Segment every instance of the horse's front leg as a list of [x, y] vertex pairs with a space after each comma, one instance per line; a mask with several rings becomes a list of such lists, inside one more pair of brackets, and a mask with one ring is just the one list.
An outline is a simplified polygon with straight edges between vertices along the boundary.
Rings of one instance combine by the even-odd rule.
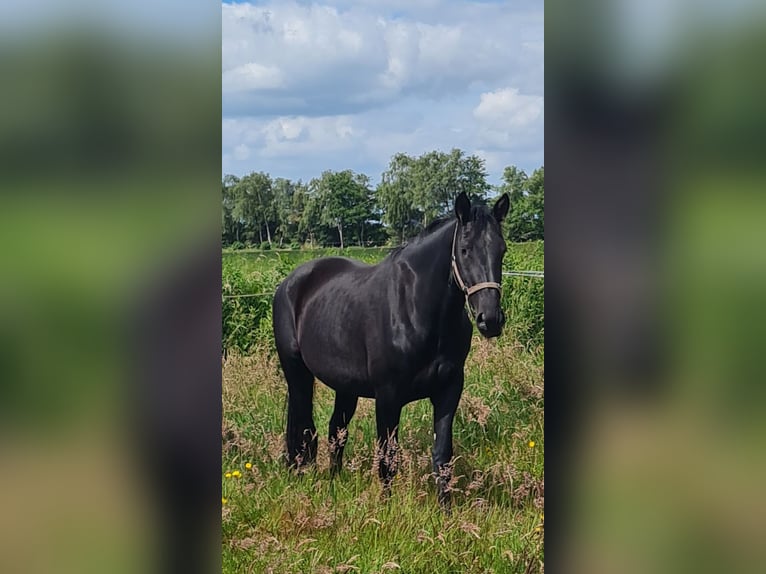
[[434, 409], [434, 443], [432, 452], [433, 458], [433, 471], [436, 477], [438, 498], [440, 504], [445, 510], [450, 511], [450, 497], [449, 486], [452, 476], [451, 460], [453, 456], [453, 449], [452, 432], [454, 416], [462, 393], [463, 385], [463, 373], [461, 372], [450, 384], [442, 388], [440, 393], [430, 398]]
[[377, 451], [376, 455], [378, 462], [378, 472], [386, 495], [390, 493], [390, 488], [398, 468], [398, 449], [397, 445], [398, 435], [398, 428], [402, 407], [401, 401], [393, 389], [386, 388], [376, 392]]

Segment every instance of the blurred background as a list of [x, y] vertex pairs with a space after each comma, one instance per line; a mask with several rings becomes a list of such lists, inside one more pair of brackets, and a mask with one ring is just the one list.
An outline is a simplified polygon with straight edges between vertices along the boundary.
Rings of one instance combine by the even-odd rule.
[[[220, 466], [220, 4], [209, 2], [41, 2], [4, 2], [0, 7], [0, 509], [0, 572], [207, 571], [219, 569]], [[585, 572], [747, 572], [766, 562], [766, 504], [758, 489], [766, 481], [763, 353], [766, 225], [766, 73], [766, 9], [757, 1], [619, 0], [547, 0], [546, 154], [549, 191], [546, 266], [548, 405], [547, 429], [549, 570]]]
[[764, 568], [766, 550], [760, 540], [766, 528], [766, 505], [758, 487], [766, 482], [763, 346], [765, 340], [766, 244], [766, 73], [766, 6], [754, 1], [621, 0], [572, 2], [546, 1], [546, 162], [549, 193], [546, 233], [547, 459], [549, 483], [547, 566], [553, 571], [602, 572], [750, 572]]
[[[220, 122], [220, 3], [210, 2], [10, 1], [0, 5], [0, 371], [0, 572], [208, 571], [217, 569], [220, 513], [218, 468], [199, 464], [203, 458], [220, 460], [220, 250], [219, 246]], [[174, 549], [183, 542], [188, 548], [184, 555]]]

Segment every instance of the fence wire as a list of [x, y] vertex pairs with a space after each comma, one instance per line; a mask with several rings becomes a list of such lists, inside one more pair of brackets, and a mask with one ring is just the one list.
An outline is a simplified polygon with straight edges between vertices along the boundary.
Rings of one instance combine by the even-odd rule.
[[519, 270], [521, 271], [505, 271], [501, 274], [504, 276], [522, 276], [529, 277], [544, 278], [544, 271]]
[[[538, 278], [544, 279], [544, 271], [522, 270], [516, 271], [506, 271], [502, 272], [502, 276], [514, 276]], [[271, 297], [275, 294], [272, 292], [267, 292], [265, 293], [238, 294], [222, 295], [223, 299], [247, 298], [258, 297]]]

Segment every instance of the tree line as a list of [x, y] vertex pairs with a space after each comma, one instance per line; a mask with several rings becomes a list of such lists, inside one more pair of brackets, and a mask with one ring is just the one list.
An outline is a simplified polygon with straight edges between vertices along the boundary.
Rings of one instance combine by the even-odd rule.
[[302, 246], [332, 246], [400, 244], [424, 228], [435, 219], [449, 213], [458, 194], [465, 191], [474, 202], [486, 203], [495, 195], [508, 192], [511, 200], [511, 210], [504, 223], [504, 233], [508, 240], [516, 242], [544, 239], [544, 167], [539, 167], [530, 176], [515, 166], [505, 167], [501, 185], [489, 186], [484, 160], [475, 155], [467, 155], [458, 148], [448, 152], [432, 151], [416, 157], [401, 153], [393, 156], [378, 185], [373, 187], [368, 176], [351, 170], [327, 171], [307, 182], [272, 177], [265, 172], [253, 172], [243, 176], [225, 175], [222, 180], [222, 242], [224, 247], [296, 248]]

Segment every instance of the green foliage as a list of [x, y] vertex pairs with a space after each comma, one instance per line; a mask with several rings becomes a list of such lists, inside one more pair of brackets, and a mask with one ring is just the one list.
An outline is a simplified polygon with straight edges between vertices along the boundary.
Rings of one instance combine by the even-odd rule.
[[281, 243], [288, 237], [294, 236], [297, 232], [298, 225], [300, 218], [300, 211], [296, 211], [297, 206], [300, 210], [300, 206], [295, 200], [296, 193], [301, 193], [303, 185], [299, 182], [297, 184], [285, 178], [278, 178], [274, 180], [272, 188], [274, 196], [273, 214], [275, 217], [275, 229], [276, 233], [280, 238]]
[[270, 176], [262, 172], [246, 175], [233, 186], [234, 203], [231, 215], [238, 221], [243, 222], [249, 238], [255, 241], [256, 231], [261, 232], [261, 225], [270, 207], [268, 203], [271, 198], [271, 188], [272, 182]]
[[241, 223], [233, 216], [234, 200], [234, 186], [239, 182], [239, 178], [233, 175], [227, 175], [223, 177], [222, 186], [222, 241], [225, 246], [234, 243], [240, 243]]
[[[377, 187], [373, 190], [369, 176], [348, 170], [326, 171], [306, 184], [279, 177], [275, 179], [265, 172], [254, 172], [241, 177], [226, 174], [222, 181], [222, 242], [224, 247], [239, 243], [260, 245], [265, 242], [273, 248], [296, 244], [308, 244], [311, 248], [331, 246], [400, 244], [423, 229], [431, 221], [450, 212], [455, 198], [461, 192], [467, 193], [475, 203], [486, 203], [489, 189], [484, 161], [478, 156], [465, 154], [462, 150], [453, 149], [449, 152], [432, 151], [415, 157], [400, 153], [393, 156]], [[543, 167], [528, 176], [513, 165], [505, 169], [503, 184], [497, 187], [498, 192], [508, 191], [511, 196], [511, 210], [505, 225], [506, 235], [513, 241], [544, 239], [544, 214]]]
[[[544, 343], [544, 280], [540, 278], [523, 276], [504, 276], [503, 281], [503, 306], [507, 319], [506, 329], [522, 344], [530, 348], [541, 347]], [[504, 260], [504, 270], [543, 270], [544, 264], [544, 243], [540, 241], [510, 244]]]
[[261, 250], [266, 251], [271, 249], [271, 244], [267, 242], [262, 242], [259, 247]]
[[320, 178], [312, 180], [309, 185], [315, 204], [314, 210], [318, 210], [319, 222], [326, 227], [337, 230], [337, 241], [341, 248], [345, 247], [344, 232], [350, 232], [356, 235], [358, 245], [362, 245], [364, 241], [364, 232], [369, 220], [374, 219], [371, 211], [373, 203], [372, 192], [369, 185], [369, 178], [363, 174], [355, 174], [350, 169], [341, 172], [325, 171]]
[[247, 354], [257, 345], [272, 340], [271, 313], [272, 299], [275, 288], [281, 278], [279, 265], [264, 265], [250, 266], [245, 264], [249, 256], [242, 254], [231, 254], [231, 256], [224, 255], [222, 265], [222, 350], [236, 349]]
[[384, 173], [376, 194], [378, 204], [382, 211], [383, 221], [390, 226], [392, 235], [401, 243], [406, 236], [414, 234], [436, 218], [449, 212], [457, 195], [464, 191], [475, 201], [483, 201], [490, 186], [486, 182], [487, 175], [483, 160], [477, 156], [465, 156], [461, 150], [454, 149], [449, 153], [434, 151], [415, 157], [400, 153], [393, 157], [388, 168]]
[[[313, 258], [324, 256], [342, 256], [351, 257], [372, 264], [377, 263], [387, 255], [389, 248], [366, 248], [353, 247], [343, 249], [333, 248], [279, 252], [223, 253], [223, 283], [224, 307], [223, 330], [224, 349], [236, 349], [246, 354], [259, 346], [273, 347], [270, 319], [272, 296], [277, 286], [296, 266]], [[539, 278], [505, 276], [503, 280], [503, 306], [507, 319], [505, 337], [513, 338], [526, 347], [532, 349], [542, 346], [544, 341], [544, 280]], [[504, 270], [544, 270], [544, 245], [542, 241], [510, 244], [504, 262]], [[253, 298], [225, 298], [228, 295], [255, 294], [264, 294]]]
[[405, 154], [397, 154], [392, 158], [389, 168], [382, 175], [382, 180], [376, 192], [376, 200], [383, 213], [383, 222], [387, 224], [393, 233], [398, 239], [398, 243], [404, 243], [404, 237], [415, 234], [420, 218], [417, 210], [414, 206], [412, 164], [414, 160]]
[[514, 166], [505, 167], [503, 178], [503, 183], [498, 188], [499, 193], [508, 193], [510, 198], [510, 211], [504, 223], [505, 234], [508, 239], [515, 242], [544, 239], [544, 167], [535, 170], [530, 177], [523, 171]]

